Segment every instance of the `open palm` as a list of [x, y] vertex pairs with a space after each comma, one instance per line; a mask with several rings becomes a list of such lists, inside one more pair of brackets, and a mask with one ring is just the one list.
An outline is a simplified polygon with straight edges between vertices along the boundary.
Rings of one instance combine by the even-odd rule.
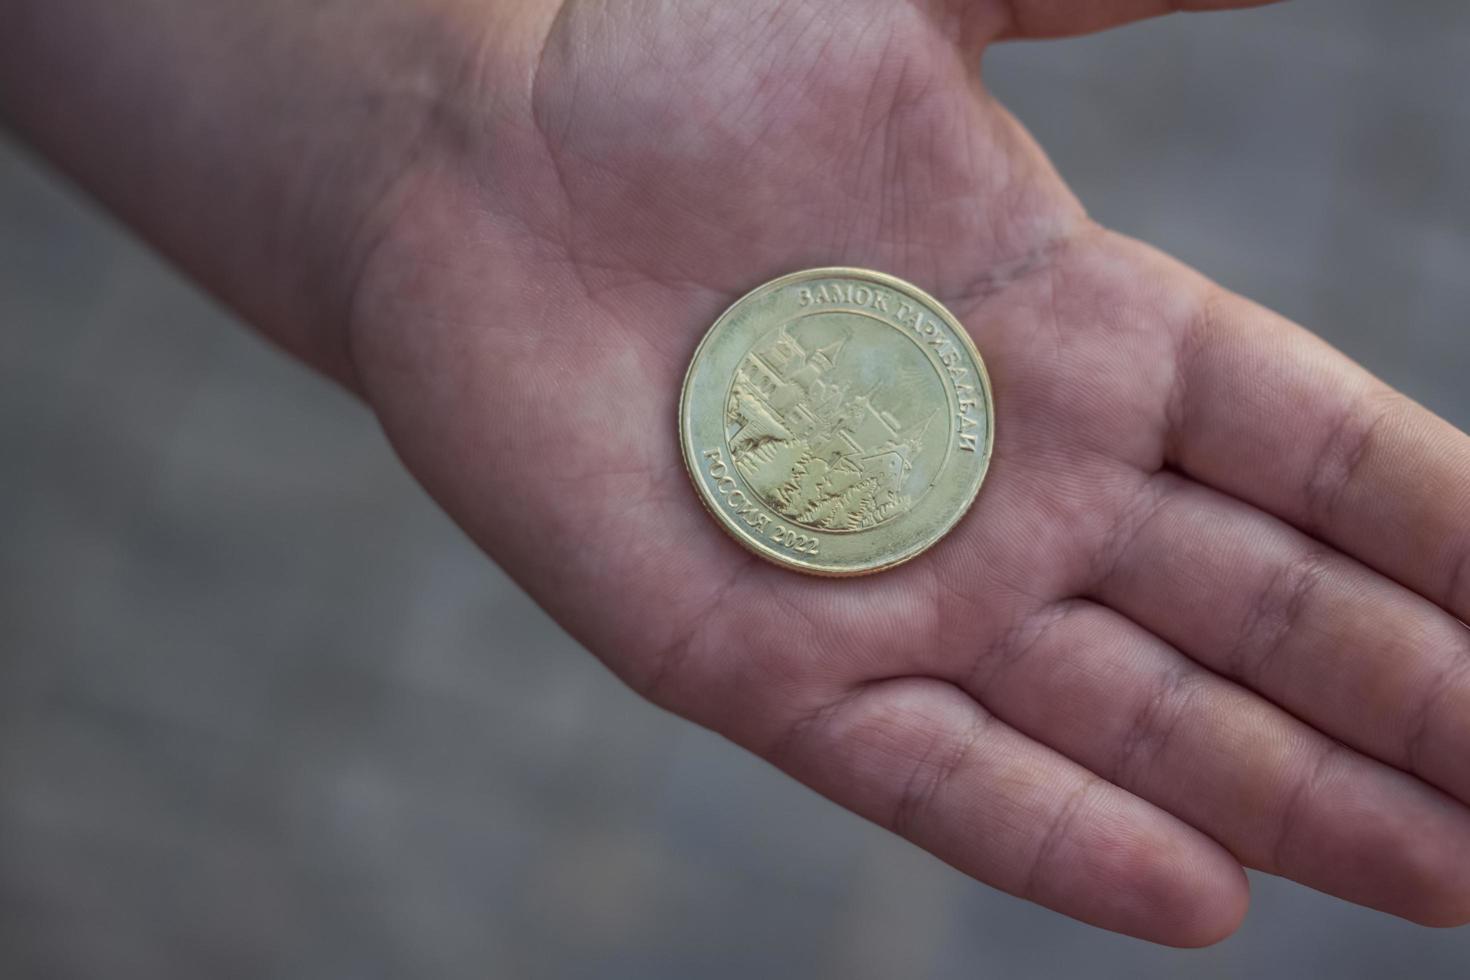
[[[975, 65], [988, 40], [1092, 29], [1166, 8], [1162, 0], [1079, 4], [974, 0], [641, 0], [555, 3], [492, 4], [419, 162], [400, 181], [359, 283], [352, 336], [358, 380], [406, 461], [455, 518], [561, 623], [643, 694], [757, 752], [813, 787], [988, 883], [1105, 927], [1179, 945], [1212, 942], [1234, 929], [1247, 903], [1243, 864], [1432, 925], [1470, 919], [1470, 630], [1470, 439], [1381, 385], [1316, 339], [1143, 246], [1093, 225], [1026, 134], [983, 90]], [[992, 473], [972, 513], [930, 553], [890, 573], [849, 581], [814, 580], [764, 563], [731, 542], [703, 512], [683, 470], [674, 428], [678, 388], [695, 343], [722, 309], [749, 288], [785, 272], [820, 265], [865, 265], [907, 278], [944, 300], [971, 332], [994, 377], [997, 437]]]

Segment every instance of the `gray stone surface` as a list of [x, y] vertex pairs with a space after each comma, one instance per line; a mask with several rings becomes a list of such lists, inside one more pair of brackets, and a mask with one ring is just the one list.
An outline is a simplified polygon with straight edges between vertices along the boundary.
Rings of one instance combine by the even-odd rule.
[[[814, 796], [727, 744], [638, 702], [557, 629], [450, 525], [402, 472], [364, 410], [267, 349], [15, 147], [0, 147], [0, 969], [5, 978], [742, 977], [926, 978], [1195, 977], [1462, 978], [1470, 974], [1470, 931], [1432, 933], [1271, 879], [1257, 878], [1254, 910], [1239, 936], [1204, 953], [1173, 952], [1101, 933], [985, 889]], [[1099, 218], [1169, 249], [1227, 283], [1305, 322], [1459, 425], [1470, 426], [1470, 99], [1470, 8], [1457, 0], [1304, 0], [1266, 11], [1163, 21], [1091, 39], [1002, 49], [988, 57], [990, 81], [1045, 143]]]

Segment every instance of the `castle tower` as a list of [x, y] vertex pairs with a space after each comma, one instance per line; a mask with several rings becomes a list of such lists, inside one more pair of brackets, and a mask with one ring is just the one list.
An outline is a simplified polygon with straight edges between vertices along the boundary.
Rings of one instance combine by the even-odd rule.
[[835, 366], [837, 357], [847, 342], [848, 337], [844, 336], [824, 347], [820, 348], [811, 355], [810, 361], [821, 363], [823, 372]]

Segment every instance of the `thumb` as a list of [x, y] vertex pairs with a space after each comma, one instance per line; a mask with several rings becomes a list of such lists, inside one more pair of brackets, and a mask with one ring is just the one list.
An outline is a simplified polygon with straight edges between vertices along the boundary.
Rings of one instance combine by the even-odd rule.
[[993, 36], [1000, 39], [1058, 37], [1093, 32], [1139, 20], [1171, 13], [1221, 10], [1262, 6], [1280, 0], [1000, 0], [993, 5], [1002, 8], [999, 31]]

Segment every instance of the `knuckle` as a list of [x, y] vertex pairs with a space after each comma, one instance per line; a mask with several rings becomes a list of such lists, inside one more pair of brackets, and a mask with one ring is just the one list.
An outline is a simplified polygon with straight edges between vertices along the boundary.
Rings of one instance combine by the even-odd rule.
[[892, 830], [902, 836], [910, 839], [923, 816], [930, 810], [943, 787], [950, 782], [961, 769], [979, 737], [984, 725], [977, 721], [959, 738], [954, 740], [946, 747], [936, 744], [915, 765], [909, 779], [899, 794], [890, 823]]
[[1259, 687], [1263, 676], [1297, 631], [1332, 563], [1332, 557], [1325, 549], [1313, 548], [1278, 567], [1251, 601], [1240, 629], [1238, 641], [1225, 662], [1227, 676], [1253, 687]]
[[1319, 535], [1335, 524], [1342, 503], [1357, 482], [1361, 469], [1386, 427], [1397, 418], [1404, 398], [1396, 392], [1385, 389], [1355, 400], [1341, 410], [1315, 454], [1302, 491], [1304, 524], [1311, 533]]
[[1196, 672], [1181, 663], [1159, 677], [1151, 695], [1135, 709], [1110, 768], [1111, 781], [1119, 785], [1138, 785], [1142, 779], [1143, 769], [1152, 764], [1171, 739], [1178, 722], [1188, 711], [1195, 694]]
[[1313, 802], [1333, 769], [1339, 763], [1341, 753], [1346, 751], [1336, 743], [1328, 742], [1319, 748], [1309, 770], [1300, 776], [1289, 790], [1279, 810], [1267, 870], [1277, 873], [1289, 874], [1298, 857], [1292, 853], [1296, 843], [1304, 838], [1303, 829], [1307, 825]]

